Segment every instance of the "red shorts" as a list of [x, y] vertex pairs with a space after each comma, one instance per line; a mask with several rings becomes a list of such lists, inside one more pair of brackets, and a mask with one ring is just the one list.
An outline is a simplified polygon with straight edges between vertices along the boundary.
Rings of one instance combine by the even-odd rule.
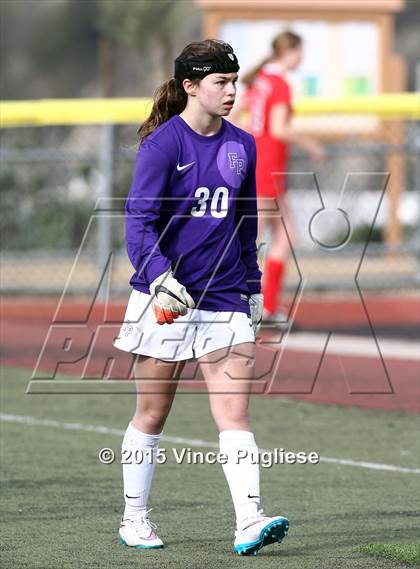
[[280, 196], [286, 192], [286, 174], [289, 162], [289, 149], [287, 144], [264, 135], [256, 140], [257, 154], [256, 176], [257, 186], [257, 196], [275, 198]]
[[275, 168], [259, 169], [257, 166], [256, 175], [256, 189], [258, 197], [268, 197], [275, 198], [284, 194], [287, 190], [286, 183], [286, 177], [285, 168]]

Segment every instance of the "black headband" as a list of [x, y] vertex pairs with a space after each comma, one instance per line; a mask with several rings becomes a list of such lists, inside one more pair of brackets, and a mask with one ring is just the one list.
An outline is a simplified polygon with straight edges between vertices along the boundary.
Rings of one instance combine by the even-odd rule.
[[226, 43], [227, 51], [214, 53], [192, 58], [184, 59], [178, 57], [175, 61], [175, 69], [174, 73], [177, 84], [180, 88], [182, 85], [182, 81], [187, 78], [202, 78], [213, 73], [227, 73], [236, 72], [240, 69], [237, 58], [232, 48]]

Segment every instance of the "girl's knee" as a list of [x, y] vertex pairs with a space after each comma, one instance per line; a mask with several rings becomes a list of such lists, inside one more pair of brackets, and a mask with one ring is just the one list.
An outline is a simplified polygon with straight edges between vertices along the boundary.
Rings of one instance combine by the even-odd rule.
[[219, 429], [219, 430], [234, 429], [242, 429], [244, 425], [249, 425], [249, 418], [247, 405], [236, 405], [224, 400], [222, 395], [221, 401], [216, 405], [212, 405], [212, 415], [215, 422]]
[[154, 407], [147, 407], [141, 410], [137, 410], [135, 415], [133, 421], [135, 425], [142, 425], [138, 428], [144, 432], [147, 432], [161, 430], [163, 427], [172, 405], [168, 403]]

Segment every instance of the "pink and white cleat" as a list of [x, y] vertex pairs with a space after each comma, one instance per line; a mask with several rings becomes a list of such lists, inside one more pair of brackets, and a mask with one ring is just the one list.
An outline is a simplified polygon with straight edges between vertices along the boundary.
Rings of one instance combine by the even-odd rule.
[[148, 519], [147, 515], [150, 511], [149, 509], [145, 514], [129, 519], [121, 519], [119, 531], [119, 543], [130, 547], [141, 549], [149, 549], [162, 548], [164, 544], [155, 532], [157, 526]]

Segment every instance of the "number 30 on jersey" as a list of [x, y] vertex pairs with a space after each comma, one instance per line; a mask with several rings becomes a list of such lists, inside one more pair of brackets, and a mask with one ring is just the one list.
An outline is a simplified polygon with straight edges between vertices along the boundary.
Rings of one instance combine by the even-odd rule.
[[228, 209], [228, 202], [229, 190], [225, 187], [221, 186], [216, 188], [211, 199], [210, 199], [210, 190], [206, 187], [201, 187], [197, 188], [194, 195], [198, 200], [197, 205], [192, 208], [190, 214], [195, 217], [200, 217], [204, 216], [207, 210], [207, 205], [209, 202], [211, 217], [220, 218], [226, 217]]

